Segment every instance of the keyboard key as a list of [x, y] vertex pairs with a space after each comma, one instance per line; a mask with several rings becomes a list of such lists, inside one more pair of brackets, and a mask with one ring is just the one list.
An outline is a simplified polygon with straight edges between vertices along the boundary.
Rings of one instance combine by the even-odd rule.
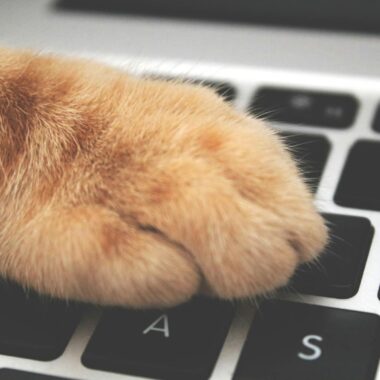
[[377, 108], [377, 109], [373, 122], [373, 128], [376, 132], [380, 132], [380, 103]]
[[267, 87], [263, 87], [257, 92], [251, 105], [251, 111], [255, 114], [262, 115], [266, 118], [273, 121], [295, 124], [302, 124], [306, 125], [341, 129], [350, 127], [354, 120], [357, 112], [358, 102], [353, 96], [346, 94], [318, 92], [302, 90]]
[[[297, 35], [301, 36], [305, 29], [337, 30], [372, 33], [376, 35], [380, 32], [380, 0], [334, 0], [310, 1], [288, 0], [253, 1], [242, 0], [186, 1], [160, 0], [136, 0], [132, 1], [118, 0], [99, 1], [89, 0], [59, 0], [53, 2], [52, 6], [59, 12], [84, 12], [90, 16], [95, 12], [110, 14], [115, 14], [120, 17], [125, 14], [129, 17], [138, 16], [180, 20], [184, 19], [188, 20], [215, 21], [226, 23], [243, 23], [247, 24], [284, 26], [293, 28], [302, 27], [301, 32], [297, 31]], [[310, 59], [308, 50], [315, 47], [302, 45], [296, 47], [304, 50], [307, 63]], [[215, 39], [213, 43], [218, 43], [218, 51], [222, 50], [224, 41]], [[208, 23], [210, 30], [214, 31], [211, 23]], [[334, 50], [325, 54], [335, 54]], [[274, 49], [271, 45], [267, 49]], [[250, 53], [247, 48], [246, 55]], [[318, 58], [318, 63], [323, 61]], [[270, 38], [266, 41], [270, 43]]]
[[70, 379], [59, 377], [46, 375], [15, 370], [9, 369], [0, 369], [0, 380], [68, 380]]
[[161, 310], [142, 311], [117, 309], [106, 312], [91, 339], [82, 358], [84, 365], [91, 368], [159, 379], [171, 380], [208, 379], [210, 375], [230, 325], [233, 312], [233, 308], [229, 303], [203, 298], [198, 298], [190, 302], [169, 310]]
[[379, 359], [380, 320], [378, 315], [304, 304], [278, 301], [268, 303], [258, 310], [242, 352], [233, 379], [238, 380], [365, 380], [374, 380], [375, 374]]
[[359, 217], [330, 214], [323, 214], [330, 229], [331, 242], [325, 251], [315, 264], [305, 264], [298, 268], [296, 273], [289, 284], [291, 288], [303, 293], [329, 297], [344, 298], [349, 298], [355, 295], [358, 290], [374, 233], [374, 230], [369, 220], [365, 218]]
[[325, 137], [318, 135], [310, 135], [285, 132], [281, 132], [280, 135], [285, 138], [285, 140], [293, 154], [307, 182], [313, 191], [317, 190], [328, 156], [330, 149], [330, 144]]
[[355, 143], [351, 149], [342, 174], [338, 186], [334, 199], [336, 203], [343, 206], [373, 210], [380, 210], [380, 177], [378, 174], [378, 165], [380, 161], [380, 142], [366, 140], [362, 140]]
[[162, 75], [152, 73], [154, 74], [147, 74], [146, 77], [153, 79], [157, 79], [171, 81], [176, 81], [188, 83], [192, 83], [196, 85], [201, 85], [207, 87], [209, 87], [217, 92], [218, 95], [223, 97], [227, 101], [232, 102], [236, 97], [236, 92], [237, 94], [236, 88], [229, 83], [221, 81], [213, 80], [201, 79], [190, 77], [178, 76]]
[[213, 89], [221, 96], [227, 101], [232, 101], [235, 99], [236, 95], [236, 89], [230, 84], [225, 82], [217, 81], [206, 80], [194, 79], [190, 79], [193, 83], [203, 85], [207, 87], [209, 87]]
[[31, 292], [25, 293], [20, 287], [3, 282], [0, 285], [0, 354], [22, 357], [40, 360], [52, 360], [60, 356], [64, 350], [78, 322], [79, 312], [78, 308], [73, 306], [69, 307], [66, 303], [41, 297]]

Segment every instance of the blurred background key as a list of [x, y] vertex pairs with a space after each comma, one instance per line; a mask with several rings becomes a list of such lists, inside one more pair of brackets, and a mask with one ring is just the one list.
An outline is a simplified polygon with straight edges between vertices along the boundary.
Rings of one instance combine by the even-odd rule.
[[280, 132], [280, 136], [284, 138], [289, 149], [292, 153], [305, 179], [313, 192], [316, 192], [330, 151], [330, 143], [324, 136], [307, 134], [284, 132]]
[[380, 177], [378, 174], [378, 167], [380, 160], [380, 141], [362, 140], [358, 140], [351, 148], [338, 184], [334, 199], [336, 203], [342, 206], [380, 211]]
[[322, 296], [340, 298], [350, 298], [358, 291], [364, 268], [373, 237], [374, 230], [369, 220], [365, 218], [351, 216], [332, 214], [324, 214], [324, 217], [330, 230], [331, 241], [323, 254], [313, 263], [305, 264], [298, 268], [289, 285], [291, 289], [304, 293]]
[[39, 360], [53, 360], [60, 356], [63, 352], [74, 331], [79, 319], [79, 306], [70, 305], [64, 302], [40, 296], [31, 291], [25, 291], [18, 286], [5, 281], [0, 281], [0, 303], [1, 307], [0, 318], [0, 354], [15, 356]]
[[[0, 369], [0, 380], [71, 380], [67, 378], [65, 378], [59, 377], [27, 372], [14, 370], [12, 369]], [[73, 380], [75, 379], [70, 379]]]
[[373, 128], [376, 132], [380, 132], [380, 103], [377, 108], [375, 116], [373, 122]]
[[254, 114], [262, 115], [267, 119], [278, 122], [332, 128], [342, 129], [350, 127], [354, 121], [358, 107], [358, 102], [352, 95], [348, 94], [311, 91], [298, 89], [268, 87], [261, 87], [256, 93], [251, 104], [251, 112]]

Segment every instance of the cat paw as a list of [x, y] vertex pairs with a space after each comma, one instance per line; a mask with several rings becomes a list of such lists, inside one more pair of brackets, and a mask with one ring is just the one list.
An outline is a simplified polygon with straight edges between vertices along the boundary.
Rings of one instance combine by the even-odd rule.
[[[140, 227], [154, 230], [165, 239], [175, 244], [181, 252], [185, 251], [197, 268], [201, 277], [203, 291], [226, 299], [250, 297], [268, 292], [287, 283], [298, 264], [315, 259], [325, 246], [327, 238], [327, 230], [322, 218], [314, 207], [312, 197], [293, 161], [277, 135], [259, 120], [239, 114], [208, 90], [184, 85], [158, 84], [165, 99], [163, 107], [158, 106], [154, 115], [157, 125], [146, 128], [144, 137], [149, 145], [133, 142], [143, 150], [136, 149], [135, 157], [138, 170], [131, 180], [128, 164], [125, 171], [112, 186], [124, 186], [117, 201], [126, 214], [130, 215]], [[167, 267], [168, 272], [175, 272], [181, 277], [179, 270], [173, 265]], [[129, 150], [122, 142], [122, 149]], [[155, 91], [156, 85], [150, 84]]]
[[[182, 84], [132, 78], [120, 71], [87, 62], [9, 52], [14, 62], [3, 67], [5, 94], [10, 94], [6, 108], [0, 110], [0, 117], [10, 132], [0, 136], [8, 150], [2, 160], [3, 170], [7, 175], [7, 182], [0, 183], [4, 226], [0, 241], [0, 273], [24, 285], [54, 296], [98, 303], [136, 307], [171, 306], [187, 300], [200, 291], [226, 299], [251, 297], [269, 292], [286, 283], [299, 263], [315, 259], [327, 242], [327, 230], [313, 203], [312, 197], [293, 161], [276, 134], [260, 121], [237, 112], [208, 89]], [[14, 209], [21, 211], [15, 216]]]

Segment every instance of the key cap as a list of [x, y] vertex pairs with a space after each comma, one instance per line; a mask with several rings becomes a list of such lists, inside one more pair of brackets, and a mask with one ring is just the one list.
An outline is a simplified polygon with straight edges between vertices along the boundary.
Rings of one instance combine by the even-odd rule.
[[323, 214], [330, 229], [331, 242], [325, 251], [315, 263], [302, 265], [297, 271], [290, 282], [289, 287], [303, 293], [329, 297], [344, 298], [349, 298], [355, 295], [358, 290], [374, 233], [374, 230], [369, 220], [365, 218], [332, 214]]
[[346, 94], [321, 92], [291, 89], [268, 87], [262, 87], [256, 94], [250, 108], [253, 113], [261, 115], [270, 120], [280, 122], [341, 129], [350, 127], [354, 120], [357, 112], [358, 102], [353, 96]]
[[203, 86], [209, 87], [213, 89], [221, 96], [227, 101], [231, 102], [232, 101], [236, 98], [236, 89], [230, 84], [225, 82], [208, 80], [193, 79], [192, 82], [196, 84], [205, 85]]
[[153, 74], [149, 74], [145, 76], [152, 79], [158, 79], [177, 82], [176, 81], [188, 83], [192, 83], [197, 85], [201, 85], [207, 87], [209, 87], [217, 92], [218, 95], [223, 97], [227, 101], [232, 102], [236, 97], [237, 92], [235, 87], [229, 83], [221, 81], [213, 80], [201, 79], [189, 77], [187, 78], [182, 76], [176, 77], [176, 76]]
[[210, 375], [228, 330], [233, 313], [232, 307], [229, 303], [203, 298], [198, 298], [188, 303], [169, 310], [157, 310], [143, 311], [116, 309], [106, 312], [91, 339], [82, 358], [84, 365], [91, 368], [168, 380], [208, 379]]
[[0, 369], [0, 380], [68, 380], [70, 379], [59, 377], [40, 374], [21, 371], [9, 369]]
[[[188, 1], [158, 0], [135, 0], [131, 1], [119, 0], [98, 1], [90, 0], [59, 0], [52, 3], [56, 11], [84, 12], [90, 16], [94, 11], [109, 14], [115, 14], [119, 17], [137, 15], [145, 17], [166, 18], [208, 21], [212, 20], [231, 24], [236, 23], [283, 26], [294, 28], [301, 26], [302, 30], [299, 35], [306, 29], [312, 28], [322, 30], [338, 30], [349, 31], [357, 33], [358, 31], [376, 34], [380, 33], [380, 0], [319, 0], [318, 2], [291, 0], [250, 1], [244, 0], [212, 0], [204, 1], [200, 0]], [[305, 55], [309, 55], [308, 50], [315, 46], [302, 45]], [[217, 43], [222, 50], [224, 41], [215, 39], [213, 43]], [[214, 32], [211, 22], [210, 29]]]
[[369, 380], [373, 380], [379, 360], [379, 345], [380, 329], [379, 316], [371, 314], [297, 303], [277, 301], [268, 303], [258, 310], [245, 344], [234, 375], [233, 380]]
[[10, 283], [0, 282], [0, 303], [1, 307], [0, 316], [0, 354], [22, 357], [39, 360], [52, 360], [60, 356], [64, 350], [77, 324], [79, 316], [79, 311], [77, 307], [69, 307], [63, 302], [41, 297], [31, 292], [26, 293], [19, 287]]
[[380, 103], [377, 108], [377, 109], [373, 122], [373, 128], [376, 132], [380, 132]]
[[285, 132], [281, 132], [280, 135], [285, 138], [285, 140], [298, 164], [308, 184], [314, 193], [317, 189], [328, 157], [330, 149], [330, 144], [325, 137], [318, 135], [310, 135]]
[[334, 199], [337, 204], [348, 207], [360, 208], [372, 210], [380, 210], [380, 175], [378, 175], [378, 167], [380, 160], [380, 142], [365, 140], [360, 140], [354, 144], [349, 153], [349, 155], [342, 173]]

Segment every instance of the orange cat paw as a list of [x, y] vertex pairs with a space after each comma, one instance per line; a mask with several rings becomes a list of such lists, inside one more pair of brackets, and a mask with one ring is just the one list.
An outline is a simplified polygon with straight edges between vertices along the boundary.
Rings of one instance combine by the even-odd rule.
[[0, 66], [0, 145], [7, 148], [0, 151], [0, 196], [2, 212], [0, 243], [0, 274], [54, 296], [107, 304], [126, 305], [136, 307], [167, 306], [185, 301], [201, 290], [223, 298], [242, 298], [264, 293], [285, 284], [298, 264], [315, 258], [326, 244], [327, 232], [322, 219], [313, 206], [312, 198], [289, 155], [276, 135], [260, 121], [240, 114], [209, 90], [188, 85], [133, 78], [120, 71], [89, 62], [3, 51]]

